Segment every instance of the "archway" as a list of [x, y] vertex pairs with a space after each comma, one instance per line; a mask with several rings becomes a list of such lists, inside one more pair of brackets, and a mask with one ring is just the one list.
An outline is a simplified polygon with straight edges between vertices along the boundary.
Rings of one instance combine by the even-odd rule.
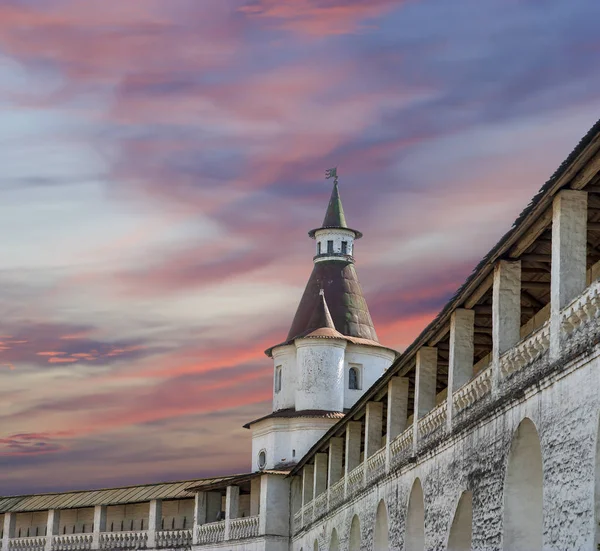
[[379, 503], [376, 514], [374, 537], [374, 551], [389, 551], [389, 543], [388, 518], [387, 509], [383, 498]]
[[351, 525], [349, 539], [349, 551], [360, 551], [361, 539], [360, 526], [360, 522], [358, 516], [354, 515]]
[[461, 494], [455, 513], [450, 532], [448, 543], [448, 551], [471, 551], [472, 529], [472, 492], [466, 491]]
[[526, 418], [520, 424], [513, 438], [509, 455], [504, 487], [504, 509], [503, 548], [507, 551], [540, 551], [542, 547], [543, 515], [543, 469], [540, 439], [535, 426], [531, 420]]
[[339, 551], [339, 540], [337, 532], [338, 531], [334, 528], [332, 532], [331, 538], [330, 540], [329, 551]]
[[313, 551], [319, 551], [319, 546], [318, 541], [319, 540], [315, 539], [313, 547]]
[[406, 522], [406, 528], [405, 547], [406, 551], [424, 551], [425, 534], [424, 533], [424, 496], [420, 480], [417, 478], [415, 481], [409, 498]]

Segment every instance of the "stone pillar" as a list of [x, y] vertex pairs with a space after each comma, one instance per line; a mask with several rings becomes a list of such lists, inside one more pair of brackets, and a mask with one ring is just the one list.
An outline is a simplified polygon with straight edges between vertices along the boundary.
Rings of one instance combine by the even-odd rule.
[[360, 463], [362, 432], [362, 423], [359, 421], [350, 421], [346, 426], [346, 437], [345, 460], [345, 495], [347, 495], [348, 478], [348, 474], [357, 467]]
[[383, 419], [383, 402], [368, 402], [366, 408], [365, 441], [365, 460], [372, 456], [375, 453], [382, 447], [382, 439], [383, 429], [382, 425]]
[[332, 437], [329, 442], [329, 452], [328, 481], [328, 487], [330, 488], [342, 478], [343, 474], [344, 439], [340, 437]]
[[[313, 497], [314, 485], [314, 465], [305, 464], [303, 468], [302, 473], [302, 505], [303, 509], [302, 516], [302, 524], [304, 525], [308, 522], [312, 522], [312, 515], [310, 519], [305, 518], [305, 506], [312, 501]], [[262, 503], [262, 496], [261, 501]]]
[[552, 243], [551, 282], [550, 353], [551, 359], [557, 359], [560, 355], [560, 336], [561, 330], [560, 311], [576, 297], [583, 292], [586, 286], [587, 226], [587, 193], [582, 191], [563, 190], [558, 193], [553, 202]]
[[405, 377], [392, 377], [388, 383], [387, 420], [386, 464], [386, 471], [389, 471], [390, 461], [390, 447], [393, 440], [406, 429], [408, 414], [408, 397], [409, 379]]
[[161, 530], [162, 514], [162, 500], [156, 499], [158, 500], [151, 500], [149, 506], [148, 531], [148, 548], [156, 548], [156, 533]]
[[94, 507], [93, 535], [92, 536], [92, 549], [100, 549], [100, 544], [101, 534], [106, 531], [107, 515], [107, 505], [98, 505]]
[[9, 540], [15, 537], [16, 519], [16, 513], [8, 512], [4, 514], [3, 538], [2, 539], [2, 551], [8, 551], [9, 547]]
[[230, 537], [231, 521], [238, 517], [239, 501], [239, 486], [228, 486], [226, 492], [225, 517], [225, 532], [224, 539], [228, 541]]
[[469, 381], [473, 375], [474, 347], [474, 323], [475, 311], [466, 309], [456, 309], [451, 316], [450, 331], [449, 356], [448, 381], [447, 406], [447, 426], [449, 431], [451, 427], [453, 415], [453, 393]]
[[290, 485], [291, 479], [285, 476], [279, 475], [265, 475], [261, 476], [260, 500], [259, 535], [289, 537], [290, 521]]
[[328, 457], [326, 453], [316, 453], [314, 460], [314, 484], [313, 495], [314, 499], [327, 490], [328, 465]]
[[260, 477], [256, 477], [251, 480], [251, 486], [250, 509], [250, 515], [255, 516], [259, 514], [260, 508], [260, 492], [261, 482]]
[[493, 340], [492, 351], [492, 379], [494, 392], [496, 392], [500, 378], [500, 370], [499, 359], [501, 355], [519, 342], [520, 338], [521, 316], [521, 262], [499, 260], [494, 269], [492, 315], [492, 336]]
[[434, 408], [436, 400], [437, 362], [438, 352], [437, 348], [429, 347], [422, 347], [417, 351], [416, 358], [415, 393], [414, 402], [413, 429], [413, 450], [415, 453], [418, 443], [418, 421]]
[[47, 523], [46, 536], [45, 551], [51, 551], [53, 538], [59, 534], [60, 520], [60, 510], [50, 509], [47, 513]]

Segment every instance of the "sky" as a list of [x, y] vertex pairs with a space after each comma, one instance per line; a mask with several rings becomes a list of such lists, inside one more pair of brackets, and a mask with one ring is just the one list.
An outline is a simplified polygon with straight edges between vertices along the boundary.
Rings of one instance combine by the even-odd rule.
[[357, 269], [381, 343], [403, 350], [427, 324], [600, 116], [599, 37], [600, 3], [595, 0], [368, 0], [0, 0], [0, 495], [91, 488], [184, 479], [247, 471], [250, 467], [250, 433], [241, 425], [270, 411], [273, 364], [262, 351], [284, 339], [311, 269], [314, 246], [306, 232], [322, 222], [331, 187], [323, 171], [336, 165], [348, 225], [365, 233], [354, 249]]

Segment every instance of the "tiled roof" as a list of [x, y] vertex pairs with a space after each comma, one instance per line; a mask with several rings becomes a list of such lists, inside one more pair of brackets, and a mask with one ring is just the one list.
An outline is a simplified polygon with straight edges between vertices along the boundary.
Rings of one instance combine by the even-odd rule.
[[198, 479], [183, 481], [132, 486], [108, 489], [77, 491], [69, 492], [0, 497], [0, 513], [9, 512], [22, 512], [41, 511], [49, 509], [65, 509], [91, 507], [98, 505], [116, 505], [143, 502], [155, 499], [171, 499], [194, 498], [189, 488], [220, 482], [224, 482], [239, 475], [221, 477]]
[[339, 419], [343, 418], [345, 414], [344, 412], [339, 412], [324, 410], [301, 410], [297, 411], [292, 408], [275, 411], [267, 415], [252, 421], [244, 425], [244, 428], [249, 428], [254, 424], [261, 421], [273, 418], [316, 418]]

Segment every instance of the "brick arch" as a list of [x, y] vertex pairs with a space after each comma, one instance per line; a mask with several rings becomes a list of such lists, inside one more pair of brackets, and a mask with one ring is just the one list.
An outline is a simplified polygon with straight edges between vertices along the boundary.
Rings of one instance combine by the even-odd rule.
[[420, 479], [416, 478], [413, 484], [409, 498], [407, 508], [405, 542], [405, 551], [424, 551], [425, 539], [425, 530], [424, 521], [425, 517], [424, 510], [424, 495], [422, 485]]
[[374, 551], [389, 551], [389, 528], [388, 511], [384, 500], [382, 498], [379, 502], [376, 513], [374, 533]]
[[464, 491], [460, 496], [455, 511], [454, 516], [450, 530], [447, 549], [450, 551], [470, 551], [472, 540], [472, 521], [473, 517], [472, 504], [472, 491]]
[[339, 551], [340, 547], [339, 543], [339, 539], [337, 531], [334, 527], [333, 529], [330, 538], [329, 551]]
[[349, 536], [349, 551], [360, 551], [361, 543], [361, 533], [360, 520], [357, 514], [355, 514], [352, 519], [350, 527]]
[[531, 419], [525, 417], [519, 425], [513, 437], [508, 457], [504, 483], [503, 504], [503, 550], [508, 551], [540, 551], [542, 547], [543, 521], [543, 464], [540, 438], [535, 425]]

